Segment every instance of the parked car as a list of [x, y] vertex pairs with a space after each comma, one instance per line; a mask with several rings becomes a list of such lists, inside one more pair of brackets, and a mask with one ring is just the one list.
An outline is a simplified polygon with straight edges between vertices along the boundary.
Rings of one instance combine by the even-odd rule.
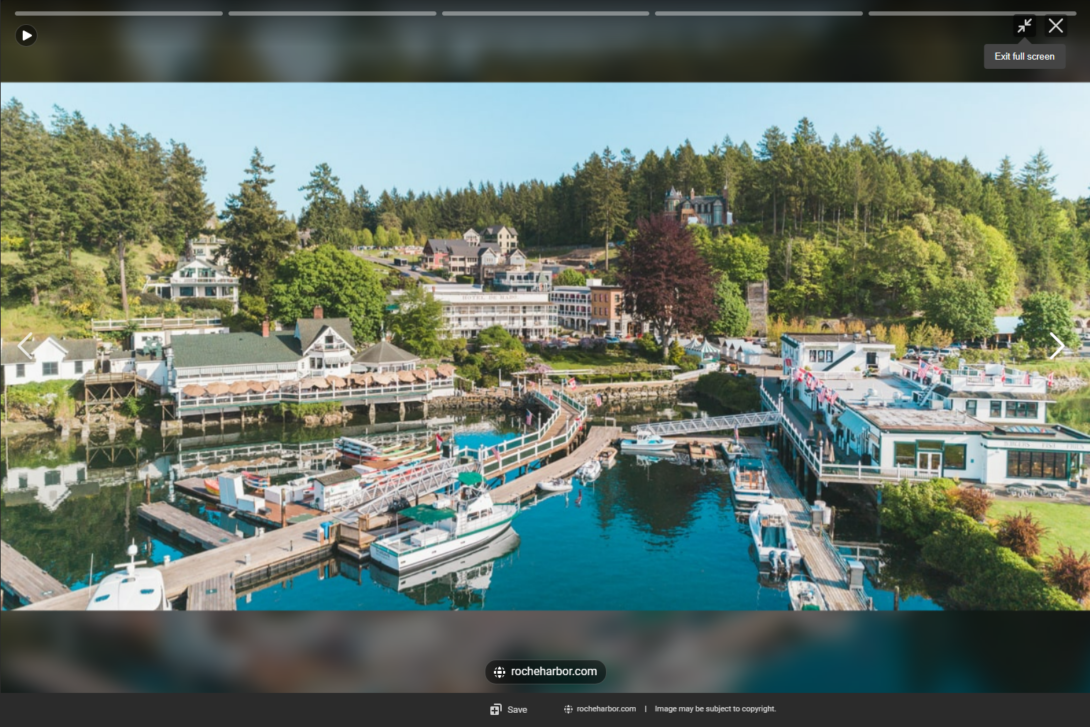
[[948, 357], [952, 357], [959, 356], [961, 349], [956, 347], [947, 347], [939, 350], [938, 354], [944, 358]]
[[611, 336], [605, 338], [606, 343], [611, 344], [616, 344], [621, 343], [621, 339], [619, 337]]

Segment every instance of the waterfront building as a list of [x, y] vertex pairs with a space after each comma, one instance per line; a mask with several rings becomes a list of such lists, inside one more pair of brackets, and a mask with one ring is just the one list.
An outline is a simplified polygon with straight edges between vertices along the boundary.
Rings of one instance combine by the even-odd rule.
[[741, 338], [724, 338], [719, 340], [720, 358], [744, 365], [759, 365], [764, 352], [760, 346]]
[[351, 368], [352, 372], [365, 373], [411, 371], [416, 369], [420, 359], [413, 354], [398, 347], [387, 341], [381, 341], [363, 350], [354, 358]]
[[820, 372], [825, 375], [864, 372], [880, 375], [889, 374], [892, 357], [895, 351], [895, 345], [878, 341], [872, 334], [806, 333], [787, 332], [781, 335], [781, 353], [785, 375], [795, 368], [802, 368], [815, 373]]
[[556, 309], [558, 326], [563, 329], [575, 331], [588, 331], [591, 314], [591, 285], [585, 286], [556, 286], [549, 294], [549, 299]]
[[78, 380], [90, 373], [94, 373], [97, 354], [97, 341], [93, 339], [71, 339], [49, 336], [40, 341], [35, 340], [30, 332], [19, 342], [0, 342], [0, 357], [2, 361], [3, 387], [57, 380]]
[[621, 338], [640, 337], [648, 328], [634, 319], [624, 308], [624, 290], [619, 286], [596, 285], [591, 287], [590, 295], [591, 309], [590, 327], [595, 334], [600, 336]]
[[494, 290], [501, 292], [549, 292], [553, 289], [551, 273], [539, 267], [527, 269], [524, 265], [505, 265], [495, 267], [491, 273], [491, 284]]
[[176, 270], [168, 276], [148, 276], [142, 291], [154, 293], [164, 299], [175, 300], [190, 298], [199, 298], [230, 301], [235, 311], [237, 311], [239, 294], [239, 278], [231, 275], [225, 269], [206, 260], [196, 259], [179, 264]]
[[450, 338], [475, 339], [482, 330], [494, 326], [500, 326], [516, 337], [531, 340], [550, 338], [557, 326], [556, 308], [549, 300], [549, 294], [544, 292], [485, 292], [477, 285], [427, 285], [426, 288], [443, 307], [444, 335]]

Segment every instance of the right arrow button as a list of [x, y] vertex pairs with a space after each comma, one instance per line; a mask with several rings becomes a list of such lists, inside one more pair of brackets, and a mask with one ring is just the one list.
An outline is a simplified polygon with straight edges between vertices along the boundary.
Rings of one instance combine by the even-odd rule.
[[1059, 348], [1050, 356], [1050, 360], [1054, 359], [1057, 356], [1064, 350], [1065, 346], [1064, 342], [1053, 332], [1050, 332], [1050, 336], [1054, 338], [1057, 342], [1059, 344]]

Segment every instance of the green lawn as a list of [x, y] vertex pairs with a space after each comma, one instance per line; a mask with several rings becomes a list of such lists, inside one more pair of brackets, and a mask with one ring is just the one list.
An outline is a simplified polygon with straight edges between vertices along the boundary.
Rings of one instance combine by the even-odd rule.
[[1090, 389], [1083, 389], [1065, 392], [1055, 396], [1055, 402], [1049, 405], [1047, 411], [1049, 421], [1066, 425], [1090, 434]]
[[540, 360], [555, 369], [579, 369], [604, 368], [636, 363], [647, 363], [647, 362], [627, 351], [623, 351], [620, 356], [573, 348], [539, 354], [535, 354]]
[[1004, 516], [1026, 511], [1032, 512], [1050, 531], [1042, 538], [1042, 550], [1048, 555], [1055, 553], [1059, 545], [1071, 546], [1078, 555], [1085, 551], [1090, 552], [1090, 507], [1083, 504], [1028, 501], [994, 500], [987, 514], [989, 518], [999, 519]]

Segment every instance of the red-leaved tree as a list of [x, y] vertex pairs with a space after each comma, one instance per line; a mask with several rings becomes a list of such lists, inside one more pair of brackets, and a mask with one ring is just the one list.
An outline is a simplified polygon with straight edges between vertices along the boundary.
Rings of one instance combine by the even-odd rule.
[[639, 220], [635, 237], [624, 245], [617, 260], [620, 284], [624, 287], [625, 308], [628, 313], [648, 324], [667, 355], [671, 338], [677, 333], [701, 332], [717, 318], [718, 312], [714, 301], [716, 276], [706, 261], [699, 253], [689, 230], [675, 219], [665, 215], [658, 215]]

